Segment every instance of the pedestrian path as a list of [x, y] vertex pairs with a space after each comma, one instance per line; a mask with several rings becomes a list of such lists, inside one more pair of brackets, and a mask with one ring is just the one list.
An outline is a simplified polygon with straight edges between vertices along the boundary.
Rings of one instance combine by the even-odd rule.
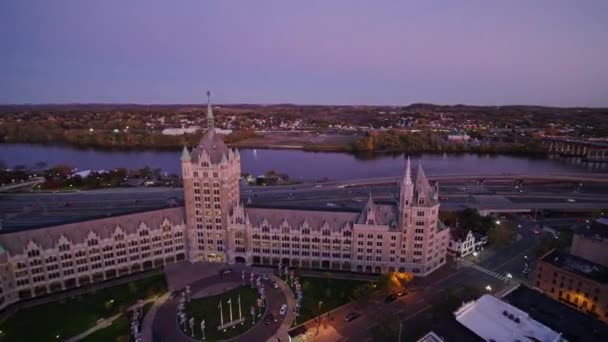
[[507, 281], [507, 277], [499, 274], [495, 272], [482, 267], [476, 264], [474, 264], [470, 266], [472, 267], [472, 268], [498, 279], [503, 281]]

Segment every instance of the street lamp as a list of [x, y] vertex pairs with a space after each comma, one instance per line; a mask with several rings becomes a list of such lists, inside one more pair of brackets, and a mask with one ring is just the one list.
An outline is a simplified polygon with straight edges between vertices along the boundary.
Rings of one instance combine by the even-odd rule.
[[499, 225], [501, 224], [500, 220], [496, 220], [496, 224]]
[[493, 291], [492, 290], [492, 287], [489, 285], [488, 285], [484, 288], [489, 292]]
[[507, 273], [506, 276], [508, 279], [512, 279], [514, 277], [509, 273]]

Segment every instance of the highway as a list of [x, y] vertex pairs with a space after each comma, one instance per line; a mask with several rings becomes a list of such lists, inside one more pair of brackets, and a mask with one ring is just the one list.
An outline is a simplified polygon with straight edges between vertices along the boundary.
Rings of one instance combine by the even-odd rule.
[[[84, 220], [183, 205], [183, 193], [181, 188], [118, 188], [66, 193], [0, 193], [0, 215], [3, 230], [28, 229]], [[460, 210], [470, 206], [480, 209], [513, 209], [532, 210], [536, 209], [589, 210], [608, 207], [608, 184], [582, 185], [571, 182], [539, 182], [517, 187], [509, 181], [486, 182], [481, 186], [474, 181], [455, 183], [440, 183], [440, 200], [443, 210]], [[345, 188], [345, 184], [354, 184], [349, 181], [338, 183], [307, 183], [283, 186], [241, 186], [241, 200], [252, 206], [263, 206], [333, 210], [360, 210], [370, 193], [377, 202], [394, 202], [398, 194], [397, 183], [350, 186]]]

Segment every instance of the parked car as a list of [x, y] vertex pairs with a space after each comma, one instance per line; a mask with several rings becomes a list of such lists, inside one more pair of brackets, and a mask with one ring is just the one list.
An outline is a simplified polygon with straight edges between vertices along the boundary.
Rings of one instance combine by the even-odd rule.
[[263, 274], [262, 277], [262, 279], [267, 280], [269, 280], [269, 275], [267, 274]]
[[356, 319], [357, 318], [361, 316], [358, 312], [349, 312], [345, 317], [345, 322], [349, 322]]
[[266, 315], [264, 319], [264, 324], [269, 325], [274, 322], [276, 321], [275, 317], [273, 313], [270, 313]]
[[283, 304], [280, 309], [279, 313], [282, 317], [283, 316], [286, 314], [287, 310], [287, 305], [285, 304]]
[[397, 294], [398, 297], [402, 297], [403, 296], [408, 294], [406, 293], [408, 293], [406, 289], [399, 291]]
[[385, 303], [389, 303], [395, 301], [397, 299], [397, 295], [395, 294], [392, 294], [388, 295], [385, 299]]
[[220, 275], [223, 276], [227, 275], [232, 273], [232, 269], [226, 268], [228, 269], [224, 269], [220, 270]]
[[277, 282], [272, 282], [272, 287], [276, 289], [280, 287], [279, 286]]

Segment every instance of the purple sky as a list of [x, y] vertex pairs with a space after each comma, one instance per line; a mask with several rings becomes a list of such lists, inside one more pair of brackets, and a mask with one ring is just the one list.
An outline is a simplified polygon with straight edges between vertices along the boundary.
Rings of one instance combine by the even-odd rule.
[[196, 103], [204, 101], [204, 91], [211, 88], [216, 102], [348, 104], [408, 104], [414, 102], [488, 104], [520, 104], [608, 106], [608, 1], [509, 0], [500, 2], [483, 0], [451, 1], [167, 1], [1, 0], [0, 8], [0, 103], [130, 102], [135, 103]]

